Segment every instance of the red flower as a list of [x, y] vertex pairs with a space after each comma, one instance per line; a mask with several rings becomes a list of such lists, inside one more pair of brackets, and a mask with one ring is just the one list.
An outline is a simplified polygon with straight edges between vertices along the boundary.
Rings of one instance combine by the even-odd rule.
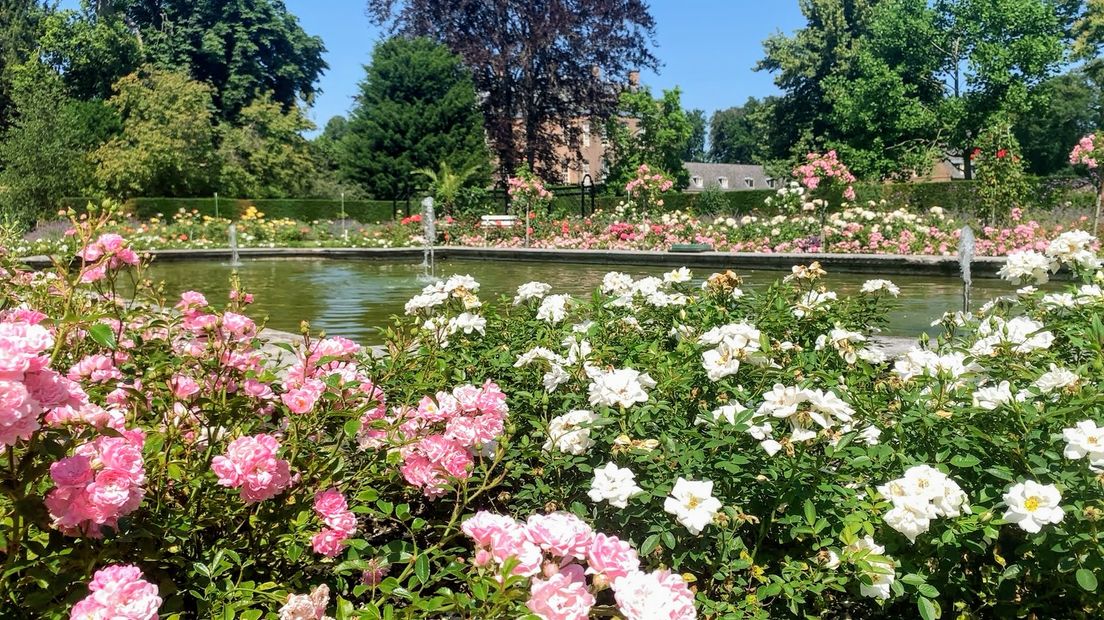
[[981, 154], [981, 150], [980, 148], [976, 148], [971, 152], [970, 157], [972, 159], [976, 158], [977, 156]]
[[1007, 156], [1008, 153], [1006, 149], [1002, 149], [998, 150], [996, 155], [998, 159], [1002, 159]]

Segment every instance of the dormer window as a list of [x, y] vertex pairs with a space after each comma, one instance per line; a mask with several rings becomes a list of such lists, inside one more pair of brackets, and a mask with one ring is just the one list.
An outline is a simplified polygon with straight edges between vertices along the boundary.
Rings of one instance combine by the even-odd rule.
[[717, 177], [717, 183], [720, 189], [729, 189], [729, 182], [727, 177]]
[[694, 175], [691, 179], [691, 187], [698, 189], [702, 189], [704, 186], [704, 180], [702, 177]]
[[749, 189], [753, 189], [755, 185], [755, 182], [753, 178], [748, 177], [744, 179], [744, 183], [745, 187]]
[[768, 188], [774, 189], [776, 186], [776, 180], [772, 178], [771, 178], [766, 181]]

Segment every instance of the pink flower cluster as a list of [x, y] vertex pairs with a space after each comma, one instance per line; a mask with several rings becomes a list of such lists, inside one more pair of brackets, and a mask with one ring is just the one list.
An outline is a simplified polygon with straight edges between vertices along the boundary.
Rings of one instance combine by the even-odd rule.
[[276, 457], [280, 445], [276, 438], [267, 434], [258, 434], [253, 436], [242, 436], [230, 443], [225, 454], [213, 458], [212, 469], [218, 477], [218, 485], [240, 489], [241, 498], [248, 504], [266, 500], [276, 496], [293, 483], [288, 461]]
[[279, 611], [279, 620], [331, 620], [325, 614], [329, 599], [329, 589], [327, 585], [323, 584], [314, 588], [309, 595], [303, 594], [289, 594], [287, 601]]
[[118, 519], [136, 510], [144, 496], [145, 473], [142, 453], [145, 437], [143, 431], [124, 431], [121, 437], [101, 436], [76, 448], [73, 456], [61, 459], [50, 466], [50, 475], [56, 487], [46, 495], [45, 504], [51, 515], [53, 527], [67, 535], [78, 536], [82, 534], [96, 538], [101, 537], [103, 527], [117, 528]]
[[305, 414], [311, 412], [323, 394], [330, 390], [334, 396], [333, 403], [336, 408], [356, 408], [373, 405], [372, 412], [381, 417], [386, 412], [384, 395], [365, 373], [356, 360], [361, 347], [350, 340], [340, 337], [331, 337], [309, 343], [286, 373], [282, 386], [281, 401], [295, 414]]
[[541, 180], [532, 174], [524, 173], [517, 176], [511, 177], [507, 180], [507, 192], [512, 201], [522, 204], [525, 208], [530, 209], [544, 202], [552, 201], [553, 196], [552, 192], [546, 189]]
[[594, 530], [573, 514], [562, 512], [531, 516], [523, 523], [509, 517], [483, 511], [464, 521], [462, 531], [477, 545], [473, 563], [477, 566], [501, 566], [511, 559], [515, 562], [513, 574], [530, 578], [530, 598], [526, 605], [532, 613], [544, 620], [583, 620], [587, 618], [599, 592], [611, 586], [621, 613], [630, 620], [696, 618], [692, 594], [682, 578], [663, 571], [642, 573], [638, 554], [627, 542]]
[[125, 265], [135, 266], [139, 264], [138, 255], [129, 247], [125, 239], [118, 234], [107, 233], [102, 235], [95, 241], [87, 245], [77, 253], [78, 257], [82, 258], [85, 264], [80, 277], [81, 283], [92, 283], [103, 279], [106, 275], [108, 270], [115, 270]]
[[340, 553], [343, 548], [343, 542], [357, 530], [357, 520], [355, 516], [348, 508], [346, 499], [342, 493], [336, 489], [332, 488], [316, 494], [313, 508], [317, 516], [325, 523], [326, 527], [312, 537], [312, 547], [316, 553], [329, 557], [334, 557]]
[[642, 164], [637, 170], [634, 178], [627, 182], [625, 189], [627, 195], [632, 198], [643, 196], [653, 197], [661, 193], [669, 191], [673, 186], [673, 181], [661, 173], [653, 173], [647, 164]]
[[365, 448], [398, 447], [403, 460], [400, 471], [408, 483], [419, 488], [432, 500], [446, 493], [450, 479], [464, 480], [469, 477], [475, 454], [493, 451], [495, 440], [502, 434], [508, 409], [503, 392], [490, 380], [481, 387], [466, 385], [458, 386], [451, 392], [437, 392], [436, 399], [425, 396], [416, 408], [401, 408], [389, 417], [384, 410], [374, 409], [362, 418], [359, 436], [360, 445]]
[[87, 395], [78, 383], [49, 368], [49, 357], [46, 353], [54, 344], [54, 339], [49, 330], [38, 324], [46, 317], [40, 313], [21, 309], [0, 313], [0, 452], [6, 446], [13, 446], [19, 440], [27, 440], [39, 428], [41, 418], [49, 425], [60, 425], [70, 421], [85, 421], [99, 427], [110, 425], [120, 429], [123, 421], [120, 414], [112, 415], [89, 402]]
[[853, 185], [856, 179], [846, 166], [839, 159], [836, 150], [831, 150], [823, 155], [815, 152], [806, 154], [806, 163], [794, 168], [793, 175], [805, 187], [810, 191], [815, 190], [823, 183], [829, 183], [844, 186], [843, 197], [849, 201], [854, 201], [856, 197]]
[[71, 611], [69, 620], [156, 620], [162, 603], [157, 586], [145, 580], [140, 569], [132, 565], [111, 565], [97, 571], [88, 586], [89, 595], [77, 603]]
[[1095, 144], [1096, 138], [1096, 134], [1088, 134], [1080, 139], [1079, 143], [1075, 145], [1070, 154], [1069, 160], [1071, 165], [1083, 165], [1092, 170], [1098, 168], [1100, 158], [1104, 157], [1104, 152], [1098, 152]]

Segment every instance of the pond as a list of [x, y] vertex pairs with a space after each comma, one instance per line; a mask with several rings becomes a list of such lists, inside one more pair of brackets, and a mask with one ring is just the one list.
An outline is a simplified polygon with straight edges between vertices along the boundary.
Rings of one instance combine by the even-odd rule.
[[[246, 259], [236, 268], [220, 261], [186, 261], [154, 263], [149, 272], [154, 281], [163, 281], [170, 299], [189, 289], [205, 293], [211, 303], [220, 305], [227, 300], [230, 275], [236, 270], [245, 290], [254, 294], [256, 299], [250, 315], [257, 319], [268, 316], [268, 327], [296, 333], [302, 320], [333, 335], [342, 335], [369, 345], [381, 341], [374, 329], [387, 323], [390, 316], [403, 313], [403, 305], [426, 284], [419, 278], [423, 269], [417, 262], [307, 258], [286, 259]], [[652, 266], [578, 264], [557, 262], [522, 262], [479, 260], [448, 260], [437, 262], [437, 275], [470, 274], [482, 284], [479, 294], [484, 301], [514, 294], [518, 285], [534, 280], [549, 283], [555, 292], [589, 296], [608, 271], [621, 271], [637, 277], [662, 274], [671, 268]], [[887, 335], [915, 336], [924, 331], [935, 333], [929, 324], [946, 312], [961, 308], [961, 281], [953, 278], [906, 276], [889, 277], [901, 288], [900, 307], [892, 313]], [[841, 294], [854, 294], [870, 275], [830, 273], [826, 285]], [[977, 305], [1013, 290], [1008, 284], [997, 280], [976, 280], [973, 297]], [[784, 272], [741, 270], [747, 290], [766, 285], [783, 276]], [[703, 278], [713, 271], [699, 268], [694, 274]]]

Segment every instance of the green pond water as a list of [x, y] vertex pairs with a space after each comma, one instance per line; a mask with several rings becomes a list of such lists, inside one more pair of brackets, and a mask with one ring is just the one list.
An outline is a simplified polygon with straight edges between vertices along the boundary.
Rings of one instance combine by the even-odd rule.
[[[374, 328], [386, 324], [391, 315], [403, 313], [403, 304], [426, 285], [418, 262], [293, 258], [289, 259], [246, 259], [236, 268], [220, 261], [187, 261], [154, 263], [149, 272], [154, 281], [163, 281], [170, 299], [189, 289], [203, 292], [211, 303], [220, 305], [227, 300], [230, 275], [236, 270], [245, 290], [256, 295], [250, 314], [257, 319], [268, 316], [268, 327], [296, 333], [302, 319], [332, 335], [342, 335], [370, 345], [381, 341]], [[589, 296], [608, 271], [622, 271], [635, 277], [662, 274], [671, 268], [648, 266], [463, 260], [438, 261], [437, 275], [469, 274], [481, 282], [480, 297], [486, 302], [502, 295], [513, 295], [520, 284], [535, 280], [552, 284], [554, 292]], [[901, 288], [898, 309], [892, 313], [887, 335], [915, 336], [924, 331], [933, 332], [930, 323], [946, 312], [961, 308], [961, 282], [953, 278], [894, 276], [889, 278]], [[834, 273], [827, 276], [826, 285], [841, 294], [855, 294], [869, 275]], [[995, 280], [976, 280], [973, 299], [976, 305], [1013, 290], [1007, 283]], [[782, 271], [740, 271], [749, 290], [783, 277]], [[697, 269], [694, 274], [703, 278], [714, 270]]]

